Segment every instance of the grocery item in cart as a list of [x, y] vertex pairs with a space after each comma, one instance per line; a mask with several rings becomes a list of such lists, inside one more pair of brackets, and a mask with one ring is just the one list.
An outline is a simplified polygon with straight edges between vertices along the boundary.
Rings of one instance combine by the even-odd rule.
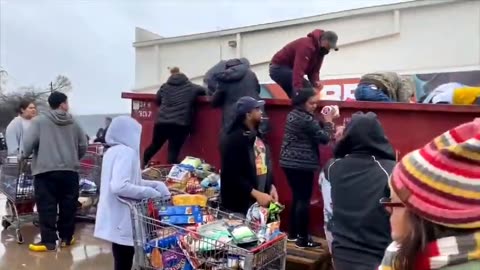
[[181, 165], [173, 165], [167, 177], [167, 179], [172, 181], [179, 182], [187, 181], [194, 169], [195, 168], [189, 165], [185, 165], [179, 164]]
[[189, 165], [194, 168], [196, 169], [200, 167], [203, 163], [204, 162], [200, 159], [195, 157], [189, 156], [188, 156], [179, 164], [185, 165]]
[[158, 212], [160, 216], [166, 215], [170, 216], [171, 215], [194, 215], [202, 212], [199, 206], [195, 205], [192, 206], [161, 206], [158, 211]]
[[203, 219], [202, 213], [196, 213], [198, 214], [190, 215], [178, 215], [162, 216], [160, 217], [160, 221], [170, 224], [177, 225], [184, 225], [202, 223]]
[[247, 213], [246, 219], [256, 228], [253, 228], [257, 231], [257, 235], [261, 242], [267, 241], [271, 240], [280, 234], [280, 214], [284, 207], [284, 206], [280, 204], [275, 202], [270, 204], [269, 208], [262, 207], [257, 203], [253, 204], [249, 209]]
[[207, 203], [207, 197], [203, 195], [197, 194], [194, 195], [190, 194], [178, 194], [180, 195], [175, 195], [172, 197], [172, 201], [173, 205], [178, 206], [188, 206], [197, 205], [202, 207], [206, 207]]
[[93, 194], [97, 193], [97, 185], [92, 181], [85, 178], [81, 178], [79, 183], [79, 187], [80, 193], [85, 194]]

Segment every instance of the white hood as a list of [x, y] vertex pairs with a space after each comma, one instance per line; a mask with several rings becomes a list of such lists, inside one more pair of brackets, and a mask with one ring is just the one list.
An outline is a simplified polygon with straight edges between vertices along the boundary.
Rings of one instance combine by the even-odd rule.
[[108, 129], [106, 136], [106, 143], [110, 146], [119, 145], [123, 145], [133, 149], [137, 152], [141, 151], [140, 150], [140, 146], [142, 127], [136, 120], [129, 116], [121, 116], [114, 118]]

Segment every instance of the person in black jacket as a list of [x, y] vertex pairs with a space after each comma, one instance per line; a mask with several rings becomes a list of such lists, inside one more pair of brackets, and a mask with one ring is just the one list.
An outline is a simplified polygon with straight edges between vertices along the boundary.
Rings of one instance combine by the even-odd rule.
[[186, 75], [178, 71], [178, 67], [171, 70], [172, 74], [164, 85], [161, 86], [156, 96], [156, 102], [159, 107], [158, 117], [154, 127], [152, 141], [149, 147], [145, 150], [143, 162], [145, 167], [154, 155], [160, 150], [164, 143], [168, 140], [169, 144], [168, 151], [168, 164], [174, 164], [178, 163], [178, 158], [181, 148], [189, 134], [193, 123], [195, 109], [195, 102], [198, 97], [206, 94], [206, 89], [189, 81]]
[[256, 99], [260, 99], [260, 86], [256, 74], [250, 69], [250, 65], [247, 59], [243, 58], [241, 59], [233, 59], [226, 61], [224, 70], [215, 74], [214, 76], [217, 83], [217, 91], [213, 94], [212, 103], [213, 107], [222, 107], [223, 111], [223, 126], [228, 127], [235, 114], [233, 106], [241, 97], [248, 96]]
[[318, 243], [313, 242], [309, 236], [308, 230], [309, 220], [309, 207], [312, 194], [314, 175], [320, 167], [319, 151], [318, 146], [329, 142], [333, 128], [333, 116], [335, 112], [332, 110], [324, 116], [325, 123], [320, 122], [315, 118], [314, 113], [317, 107], [317, 96], [315, 91], [310, 89], [304, 89], [297, 92], [292, 101], [294, 108], [288, 115], [285, 127], [285, 131], [281, 148], [280, 159], [280, 165], [284, 171], [292, 192], [292, 207], [290, 216], [289, 233], [288, 240], [296, 242], [296, 246], [300, 248], [312, 248], [319, 247]]
[[267, 145], [265, 144], [257, 131], [262, 115], [261, 109], [264, 105], [264, 101], [260, 101], [250, 97], [241, 97], [235, 106], [235, 111], [236, 115], [235, 119], [228, 128], [223, 131], [220, 144], [221, 160], [221, 199], [222, 207], [227, 211], [242, 215], [246, 215], [249, 208], [256, 201], [262, 206], [268, 207], [269, 203], [273, 201], [278, 201], [278, 195], [272, 179], [273, 171], [269, 151]]
[[352, 115], [352, 119], [346, 126], [342, 137], [334, 150], [334, 159], [325, 165], [324, 174], [325, 180], [330, 182], [331, 188], [332, 209], [331, 230], [333, 236], [332, 251], [335, 270], [373, 270], [380, 264], [385, 250], [391, 242], [389, 216], [379, 202], [381, 198], [390, 196], [388, 180], [395, 164], [395, 152], [385, 135], [384, 131], [376, 115], [371, 112], [364, 114], [360, 112]]

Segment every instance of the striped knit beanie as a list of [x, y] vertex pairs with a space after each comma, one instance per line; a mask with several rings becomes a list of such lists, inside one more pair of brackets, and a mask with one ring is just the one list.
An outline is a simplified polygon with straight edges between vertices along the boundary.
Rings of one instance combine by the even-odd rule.
[[405, 156], [396, 166], [392, 172], [391, 183], [392, 188], [408, 209], [420, 216], [434, 223], [453, 228], [469, 229], [480, 228], [480, 117], [473, 121], [454, 128], [439, 136], [422, 148], [414, 151]]

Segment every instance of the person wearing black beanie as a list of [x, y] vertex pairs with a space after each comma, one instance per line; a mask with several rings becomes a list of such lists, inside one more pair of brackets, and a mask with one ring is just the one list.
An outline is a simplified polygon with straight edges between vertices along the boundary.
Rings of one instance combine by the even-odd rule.
[[308, 231], [309, 219], [309, 206], [312, 193], [314, 177], [315, 172], [320, 169], [319, 144], [327, 144], [330, 140], [334, 129], [333, 120], [335, 113], [333, 109], [324, 116], [325, 123], [319, 122], [316, 118], [314, 114], [317, 108], [317, 101], [318, 97], [315, 91], [311, 89], [302, 89], [295, 94], [292, 99], [293, 110], [288, 114], [285, 127], [285, 131], [281, 148], [280, 159], [280, 165], [284, 171], [292, 192], [293, 202], [291, 210], [290, 219], [288, 241], [296, 241], [296, 246], [300, 248], [315, 248], [321, 245], [312, 241]]

